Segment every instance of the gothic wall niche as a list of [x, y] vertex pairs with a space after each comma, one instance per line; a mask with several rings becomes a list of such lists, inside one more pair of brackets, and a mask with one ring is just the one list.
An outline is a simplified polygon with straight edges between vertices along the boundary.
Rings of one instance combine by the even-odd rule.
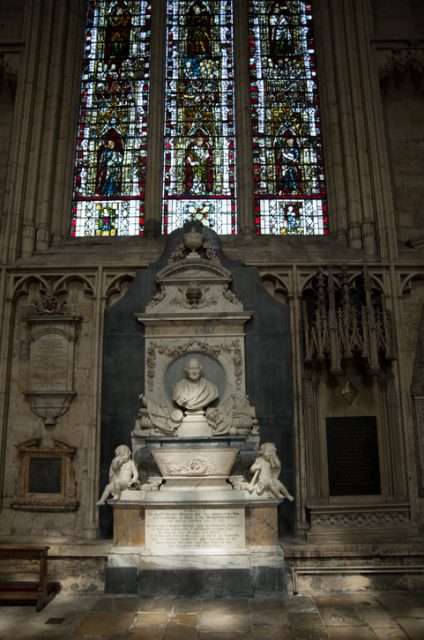
[[[392, 535], [397, 526], [403, 529], [410, 520], [409, 506], [406, 499], [406, 484], [402, 481], [403, 453], [401, 427], [398, 420], [399, 402], [390, 363], [394, 358], [390, 312], [386, 307], [382, 280], [379, 275], [369, 273], [366, 267], [352, 274], [345, 269], [321, 270], [309, 281], [303, 292], [304, 366], [304, 410], [306, 445], [307, 505], [311, 528], [307, 535], [310, 540], [336, 536], [352, 540], [357, 536]], [[382, 514], [373, 522], [367, 515], [373, 504]], [[386, 521], [384, 514], [386, 508], [388, 512]], [[340, 468], [344, 456], [344, 468]]]

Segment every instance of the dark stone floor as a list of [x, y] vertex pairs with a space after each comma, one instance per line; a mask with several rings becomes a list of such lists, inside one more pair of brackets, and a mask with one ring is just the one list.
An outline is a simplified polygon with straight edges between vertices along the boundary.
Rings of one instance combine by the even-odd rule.
[[33, 606], [0, 605], [0, 636], [2, 640], [40, 639], [75, 640], [79, 639], [150, 640], [348, 640], [424, 640], [424, 592], [401, 592], [379, 591], [298, 596], [288, 595], [284, 596], [213, 600], [192, 599], [141, 599], [133, 597], [95, 596], [73, 596], [61, 593], [38, 614]]

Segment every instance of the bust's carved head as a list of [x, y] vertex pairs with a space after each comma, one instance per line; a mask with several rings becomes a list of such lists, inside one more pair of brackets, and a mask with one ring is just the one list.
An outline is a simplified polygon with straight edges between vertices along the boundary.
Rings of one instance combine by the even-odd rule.
[[202, 365], [200, 361], [196, 358], [190, 358], [187, 362], [184, 370], [187, 378], [192, 381], [196, 381], [201, 378], [202, 370]]

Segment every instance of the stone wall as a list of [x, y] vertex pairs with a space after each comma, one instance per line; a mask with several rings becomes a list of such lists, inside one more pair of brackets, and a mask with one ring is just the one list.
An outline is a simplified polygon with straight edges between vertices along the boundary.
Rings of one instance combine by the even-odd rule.
[[[102, 378], [105, 310], [119, 300], [125, 293], [137, 270], [145, 270], [162, 255], [166, 240], [156, 234], [160, 215], [160, 163], [151, 162], [146, 238], [69, 239], [68, 234], [73, 155], [78, 105], [83, 16], [81, 1], [22, 0], [12, 3], [0, 0], [0, 194], [0, 418], [0, 482], [1, 496], [0, 533], [95, 538], [98, 533], [98, 512], [95, 502], [99, 494], [101, 434]], [[269, 294], [286, 309], [290, 318], [292, 370], [287, 373], [293, 386], [294, 461], [296, 526], [302, 536], [311, 527], [310, 488], [321, 484], [325, 473], [325, 440], [314, 440], [320, 449], [308, 448], [307, 432], [317, 433], [322, 427], [316, 393], [305, 377], [302, 295], [306, 284], [320, 270], [332, 268], [356, 274], [365, 264], [381, 287], [392, 324], [395, 359], [390, 365], [390, 381], [385, 380], [392, 416], [381, 432], [393, 438], [384, 450], [387, 491], [383, 499], [406, 518], [412, 531], [424, 526], [423, 499], [418, 496], [418, 478], [424, 459], [416, 445], [423, 430], [410, 392], [424, 300], [422, 250], [423, 227], [422, 94], [422, 4], [364, 0], [360, 2], [323, 0], [315, 5], [325, 155], [328, 179], [331, 235], [327, 237], [253, 237], [248, 181], [243, 181], [240, 235], [222, 238], [223, 254], [257, 270]], [[28, 390], [32, 342], [28, 320], [35, 314], [33, 303], [42, 303], [46, 296], [66, 305], [68, 317], [78, 318], [70, 376], [75, 397], [50, 431], [33, 411], [24, 393]], [[48, 435], [76, 449], [72, 460], [78, 506], [71, 511], [30, 511], [12, 508], [21, 469], [16, 445]], [[240, 151], [241, 167], [249, 166], [249, 151], [245, 138]], [[158, 149], [160, 125], [155, 119], [150, 148]], [[242, 21], [237, 17], [238, 56], [243, 55]], [[157, 37], [152, 52], [158, 72], [161, 52]], [[160, 77], [156, 77], [152, 99], [159, 101]], [[315, 518], [331, 520], [332, 514], [322, 513], [316, 505]], [[348, 510], [338, 516], [340, 522], [353, 522]], [[324, 492], [319, 499], [328, 506], [329, 498]], [[155, 11], [163, 12], [163, 2], [158, 0]], [[353, 520], [356, 527], [363, 514]]]

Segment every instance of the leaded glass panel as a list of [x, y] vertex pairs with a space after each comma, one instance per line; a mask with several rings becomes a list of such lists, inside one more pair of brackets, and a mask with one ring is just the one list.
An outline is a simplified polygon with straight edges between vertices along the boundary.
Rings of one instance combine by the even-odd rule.
[[167, 7], [166, 84], [165, 108], [163, 209], [163, 231], [166, 235], [189, 220], [198, 220], [220, 234], [236, 233], [235, 182], [234, 80], [233, 61], [233, 3], [229, 0], [168, 0]]
[[311, 4], [302, 0], [250, 0], [249, 9], [250, 75], [251, 79], [255, 209], [256, 233], [290, 235], [328, 233], [328, 222], [316, 69]]
[[142, 235], [144, 226], [144, 187], [146, 163], [147, 114], [149, 85], [150, 35], [151, 2], [143, 0], [87, 0], [86, 29], [74, 183], [71, 236], [114, 236]]

